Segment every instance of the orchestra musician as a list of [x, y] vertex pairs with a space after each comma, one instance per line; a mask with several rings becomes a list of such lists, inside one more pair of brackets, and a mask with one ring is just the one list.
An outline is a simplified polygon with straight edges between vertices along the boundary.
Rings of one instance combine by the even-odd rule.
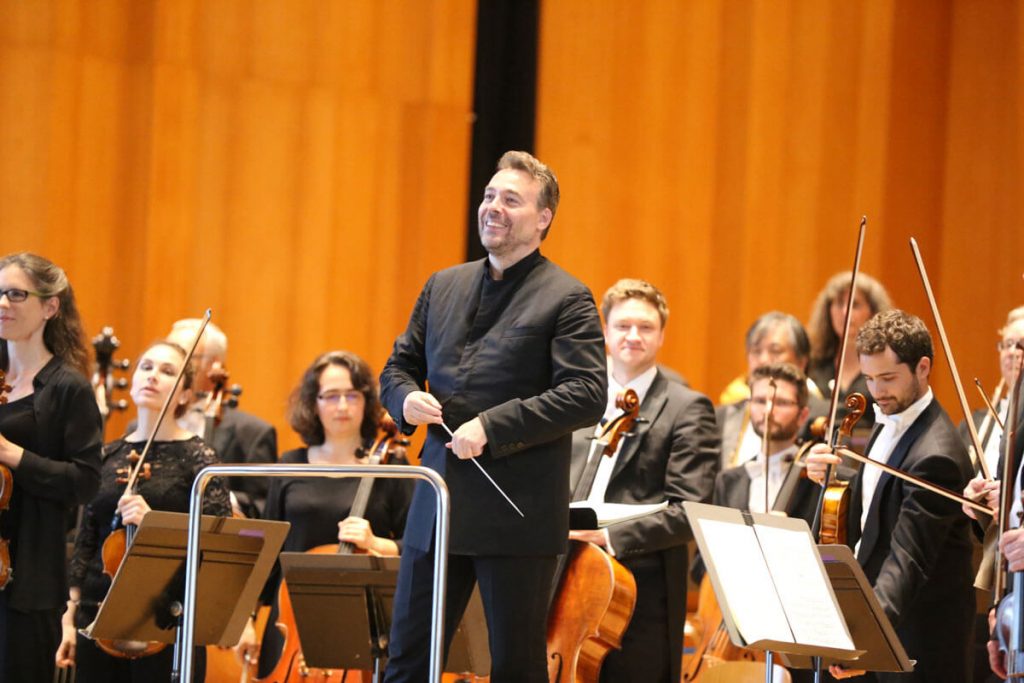
[[5, 374], [6, 402], [0, 404], [0, 463], [13, 474], [12, 497], [0, 520], [0, 534], [9, 543], [11, 578], [0, 594], [0, 680], [14, 683], [51, 681], [54, 674], [54, 655], [61, 638], [60, 618], [67, 599], [65, 534], [69, 509], [90, 499], [99, 485], [102, 420], [87, 377], [89, 360], [75, 296], [64, 270], [41, 256], [22, 252], [0, 258], [0, 368]]
[[[642, 280], [620, 279], [606, 292], [601, 303], [608, 354], [609, 401], [604, 417], [611, 420], [619, 413], [614, 398], [625, 389], [635, 389], [640, 399], [640, 419], [612, 457], [592, 456], [602, 458], [588, 499], [594, 502], [642, 504], [668, 502], [668, 508], [654, 514], [613, 524], [598, 530], [572, 530], [570, 539], [595, 543], [614, 555], [634, 576], [637, 586], [636, 605], [620, 649], [609, 652], [601, 669], [601, 682], [648, 682], [679, 681], [686, 607], [687, 541], [693, 537], [682, 504], [686, 500], [706, 502], [710, 497], [718, 460], [719, 443], [713, 408], [707, 397], [666, 377], [656, 364], [656, 356], [663, 345], [669, 310], [664, 297], [656, 287]], [[573, 435], [572, 480], [574, 490], [591, 453], [595, 427], [578, 430]]]
[[[814, 302], [808, 328], [811, 347], [808, 374], [822, 392], [824, 400], [830, 399], [836, 382], [835, 376], [841, 350], [851, 278], [851, 272], [841, 272], [830, 278]], [[849, 333], [854, 340], [860, 328], [870, 317], [891, 308], [890, 298], [882, 283], [861, 271], [857, 276]], [[854, 344], [848, 344], [843, 369], [843, 376], [838, 382], [840, 394], [839, 419], [846, 415], [845, 400], [850, 393], [860, 393], [870, 400], [870, 396]], [[873, 410], [869, 407], [855, 427], [851, 447], [858, 452], [862, 451], [874, 425]]]
[[[352, 478], [277, 478], [271, 479], [264, 518], [291, 522], [290, 528], [282, 550], [286, 552], [304, 552], [319, 546], [340, 542], [353, 544], [361, 550], [381, 556], [398, 556], [413, 486], [409, 479], [375, 479], [364, 517], [352, 517], [350, 513], [361, 479]], [[289, 400], [288, 417], [290, 424], [306, 446], [283, 453], [280, 462], [288, 464], [360, 464], [376, 436], [382, 410], [374, 375], [366, 362], [355, 354], [345, 351], [332, 351], [320, 355], [306, 370]], [[261, 646], [251, 618], [236, 649], [242, 660], [251, 661], [259, 655], [258, 678], [266, 677], [276, 666], [285, 642], [281, 632], [273, 627], [279, 616], [277, 598], [282, 576], [278, 566], [265, 586], [261, 602], [273, 606]], [[393, 464], [409, 464], [402, 453], [398, 453], [389, 461]]]
[[[761, 440], [754, 429], [749, 402], [751, 376], [756, 369], [772, 363], [788, 363], [796, 367], [802, 374], [806, 372], [809, 363], [810, 343], [807, 333], [798, 319], [787, 313], [772, 311], [760, 316], [749, 328], [745, 337], [748, 371], [745, 375], [734, 380], [723, 394], [716, 415], [721, 437], [721, 469], [725, 471], [749, 461], [761, 451]], [[811, 417], [826, 414], [827, 406], [817, 385], [809, 377], [806, 382]]]
[[[56, 657], [59, 666], [76, 666], [76, 683], [137, 682], [169, 681], [171, 672], [173, 648], [168, 646], [155, 654], [137, 659], [118, 658], [102, 651], [95, 642], [76, 632], [93, 622], [112, 582], [100, 551], [110, 535], [114, 514], [119, 514], [124, 525], [139, 525], [150, 509], [188, 513], [193, 480], [202, 468], [217, 462], [215, 452], [197, 436], [184, 429], [173, 419], [165, 419], [153, 435], [160, 411], [186, 358], [185, 349], [171, 342], [161, 341], [153, 344], [142, 353], [133, 371], [130, 395], [138, 413], [134, 431], [104, 447], [99, 491], [84, 509], [70, 564], [69, 608], [62, 618], [63, 636]], [[207, 487], [203, 513], [222, 516], [230, 515], [229, 493], [222, 479], [214, 478]], [[133, 462], [132, 453], [140, 454], [151, 435], [155, 438], [146, 458], [151, 473], [139, 477], [136, 493], [126, 491], [126, 477]], [[194, 368], [186, 367], [171, 403], [176, 419], [183, 415], [190, 402]], [[197, 680], [203, 680], [205, 648], [196, 648]]]
[[[212, 434], [206, 434], [205, 398], [213, 388], [211, 369], [225, 367], [228, 342], [226, 334], [214, 323], [209, 323], [193, 355], [196, 366], [193, 400], [187, 412], [178, 420], [182, 427], [198, 435], [215, 450], [220, 462], [235, 464], [264, 464], [277, 462], [277, 438], [275, 428], [263, 419], [230, 405], [224, 405]], [[231, 477], [230, 481], [233, 509], [251, 518], [258, 518], [263, 508], [269, 483], [264, 477]], [[202, 320], [190, 318], [176, 321], [166, 339], [186, 348], [190, 345], [201, 324]]]
[[[757, 436], [763, 440], [765, 415], [773, 393], [771, 383], [775, 384], [770, 430], [768, 481], [769, 509], [774, 509], [778, 494], [797, 454], [797, 439], [809, 416], [806, 376], [795, 366], [789, 363], [773, 363], [755, 368], [751, 376], [750, 422]], [[765, 512], [765, 498], [764, 449], [760, 447], [756, 458], [736, 467], [720, 472], [716, 477], [713, 504], [756, 512]], [[819, 489], [808, 478], [800, 478], [783, 509], [789, 517], [799, 517], [811, 524], [816, 510]]]
[[[968, 680], [971, 669], [971, 639], [974, 607], [969, 522], [954, 502], [865, 464], [852, 479], [847, 531], [848, 539], [881, 605], [911, 659], [917, 660], [913, 674], [875, 674], [878, 681], [958, 682]], [[856, 342], [860, 370], [875, 402], [876, 427], [868, 444], [867, 455], [939, 486], [959, 492], [973, 474], [970, 459], [947, 414], [935, 399], [929, 384], [933, 355], [932, 339], [922, 320], [895, 308], [871, 317], [860, 329]], [[825, 444], [814, 446], [808, 460], [808, 475], [821, 484], [827, 465], [840, 463]]]
[[[558, 555], [567, 551], [571, 431], [599, 420], [606, 406], [606, 368], [600, 319], [591, 293], [583, 284], [541, 255], [539, 248], [551, 225], [559, 199], [557, 179], [548, 167], [525, 152], [508, 152], [500, 159], [478, 209], [478, 230], [487, 258], [434, 273], [423, 288], [405, 332], [398, 337], [381, 377], [382, 401], [404, 434], [421, 424], [430, 425], [420, 461], [443, 476], [452, 496], [445, 635], [446, 650], [475, 585], [479, 581], [489, 633], [493, 681], [523, 683], [548, 681], [545, 636], [549, 597]], [[393, 617], [386, 682], [426, 680], [429, 665], [435, 505], [432, 487], [418, 481], [406, 530]], [[522, 517], [475, 466], [480, 465], [521, 511]]]

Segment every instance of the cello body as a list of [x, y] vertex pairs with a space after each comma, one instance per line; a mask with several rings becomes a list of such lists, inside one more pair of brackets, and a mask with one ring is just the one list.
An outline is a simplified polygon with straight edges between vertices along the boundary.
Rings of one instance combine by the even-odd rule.
[[621, 646], [621, 639], [631, 619], [636, 597], [636, 585], [632, 574], [615, 559], [593, 544], [574, 541], [570, 543], [569, 556], [556, 597], [549, 614], [547, 637], [549, 683], [578, 683], [598, 681], [601, 664], [610, 650]]

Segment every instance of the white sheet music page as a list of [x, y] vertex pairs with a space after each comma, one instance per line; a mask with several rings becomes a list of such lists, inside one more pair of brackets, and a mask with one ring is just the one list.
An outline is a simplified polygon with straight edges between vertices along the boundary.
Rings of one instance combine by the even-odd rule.
[[794, 642], [794, 636], [789, 626], [753, 528], [747, 525], [700, 518], [699, 523], [714, 568], [721, 585], [721, 589], [728, 598], [728, 609], [745, 643], [767, 639], [785, 642]]
[[805, 530], [795, 530], [755, 524], [754, 529], [761, 542], [762, 551], [790, 626], [797, 642], [802, 644], [851, 650], [855, 649], [844, 619], [839, 611], [829, 583], [816, 552], [812, 536]]

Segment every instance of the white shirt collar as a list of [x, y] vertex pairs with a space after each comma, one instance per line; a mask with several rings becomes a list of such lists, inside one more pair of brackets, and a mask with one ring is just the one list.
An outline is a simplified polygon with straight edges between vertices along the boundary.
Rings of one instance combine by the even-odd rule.
[[882, 425], [883, 429], [890, 426], [896, 435], [904, 433], [928, 406], [933, 399], [933, 393], [930, 386], [925, 393], [917, 400], [900, 413], [889, 415], [883, 413], [877, 403], [873, 404], [876, 424]]

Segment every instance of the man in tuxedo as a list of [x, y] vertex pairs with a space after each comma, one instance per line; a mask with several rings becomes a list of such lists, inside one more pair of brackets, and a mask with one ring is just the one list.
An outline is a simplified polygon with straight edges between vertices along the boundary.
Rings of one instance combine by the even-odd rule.
[[[196, 370], [193, 392], [197, 398], [179, 421], [181, 426], [201, 436], [216, 452], [222, 463], [266, 464], [277, 462], [276, 430], [271, 424], [254, 415], [229, 406], [222, 407], [220, 422], [215, 423], [212, 434], [207, 434], [207, 422], [204, 412], [206, 399], [215, 386], [210, 377], [212, 369], [225, 367], [227, 348], [227, 337], [219, 327], [209, 322], [193, 354]], [[268, 489], [268, 480], [261, 477], [231, 477], [229, 481], [233, 508], [247, 517], [258, 518], [262, 512]], [[166, 339], [188, 350], [202, 321], [198, 319], [182, 319], [174, 323]]]
[[627, 389], [635, 389], [641, 402], [638, 422], [610, 458], [601, 456], [592, 425], [573, 434], [572, 479], [575, 488], [589, 459], [601, 458], [592, 488], [575, 496], [596, 503], [646, 504], [668, 502], [667, 509], [595, 530], [572, 530], [568, 536], [574, 540], [592, 542], [606, 549], [633, 573], [637, 586], [637, 601], [631, 621], [624, 635], [621, 650], [611, 650], [600, 671], [603, 683], [679, 681], [686, 608], [687, 541], [693, 537], [682, 504], [685, 500], [708, 502], [717, 468], [719, 443], [712, 404], [707, 397], [668, 379], [655, 363], [663, 343], [669, 310], [661, 291], [643, 280], [622, 279], [608, 290], [602, 301], [608, 357], [608, 402], [604, 416], [609, 420], [622, 412], [614, 406], [616, 396]]
[[[598, 421], [605, 406], [607, 385], [600, 320], [592, 295], [582, 283], [539, 254], [540, 243], [549, 230], [558, 202], [558, 183], [550, 169], [526, 152], [507, 152], [486, 188], [478, 212], [478, 229], [487, 258], [434, 273], [422, 289], [405, 332], [399, 336], [381, 375], [381, 400], [401, 430], [409, 435], [420, 424], [429, 425], [420, 463], [444, 476], [451, 499], [445, 639], [446, 651], [475, 584], [479, 583], [488, 626], [493, 682], [547, 682], [545, 637], [549, 594], [558, 555], [567, 551], [571, 430]], [[432, 488], [419, 481], [409, 511], [394, 608], [386, 682], [427, 680], [434, 556], [435, 497]], [[479, 464], [522, 512], [521, 517], [477, 468]]]
[[[972, 584], [971, 543], [968, 521], [957, 503], [895, 477], [867, 464], [853, 477], [847, 527], [848, 538], [881, 605], [911, 659], [918, 661], [912, 674], [875, 674], [880, 681], [958, 682], [969, 680], [971, 669], [971, 640], [975, 597]], [[961, 491], [973, 473], [970, 459], [950, 419], [934, 397], [929, 382], [933, 356], [932, 340], [922, 320], [894, 308], [874, 316], [861, 328], [856, 341], [861, 367], [876, 406], [876, 425], [867, 449], [868, 456], [952, 491]], [[814, 447], [808, 459], [808, 473], [817, 483], [823, 481], [826, 465], [840, 462], [825, 445]]]
[[[773, 363], [755, 368], [751, 376], [750, 421], [757, 436], [763, 440], [765, 415], [773, 393], [771, 383], [775, 384], [774, 400], [771, 414], [768, 492], [771, 509], [785, 511], [789, 516], [803, 518], [811, 525], [816, 509], [820, 488], [789, 469], [797, 454], [797, 438], [809, 416], [806, 375], [790, 363]], [[765, 492], [764, 453], [759, 452], [756, 458], [734, 468], [720, 472], [715, 483], [714, 504], [756, 512], [765, 512]], [[779, 492], [784, 489], [786, 501], [778, 500]]]

